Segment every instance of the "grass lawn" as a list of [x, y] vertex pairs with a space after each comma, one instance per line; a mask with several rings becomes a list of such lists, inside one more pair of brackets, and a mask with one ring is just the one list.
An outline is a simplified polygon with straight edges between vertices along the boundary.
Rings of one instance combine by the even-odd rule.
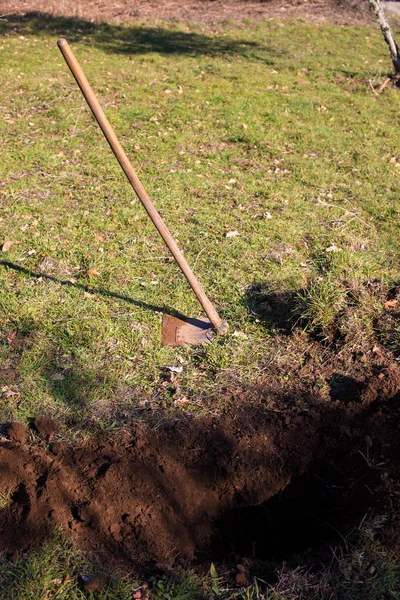
[[[376, 99], [366, 82], [370, 78], [378, 84], [390, 69], [387, 51], [378, 31], [365, 28], [268, 21], [243, 26], [225, 25], [213, 31], [195, 25], [111, 26], [59, 19], [45, 21], [35, 18], [18, 24], [2, 21], [1, 106], [2, 150], [0, 200], [0, 239], [15, 242], [0, 258], [0, 285], [3, 418], [23, 419], [42, 410], [67, 423], [94, 421], [109, 425], [144, 403], [196, 410], [211, 408], [207, 399], [228, 382], [243, 385], [258, 379], [274, 346], [271, 328], [258, 320], [251, 306], [260, 285], [272, 293], [295, 292], [316, 281], [307, 315], [312, 322], [328, 324], [343, 298], [343, 281], [362, 282], [375, 279], [390, 283], [398, 279], [398, 130], [400, 95], [392, 88]], [[205, 348], [169, 348], [161, 346], [161, 311], [176, 310], [191, 316], [201, 316], [200, 307], [124, 177], [87, 108], [57, 48], [56, 39], [62, 33], [70, 42], [137, 172], [205, 288], [231, 328], [230, 335]], [[168, 391], [160, 375], [166, 365], [182, 366], [178, 395]]]
[[[224, 410], [226, 401], [220, 390], [240, 391], [267, 377], [270, 364], [284, 359], [285, 335], [269, 317], [270, 308], [265, 298], [292, 297], [302, 326], [328, 340], [333, 323], [345, 330], [349, 323], [340, 320], [350, 292], [376, 283], [388, 290], [399, 280], [399, 149], [400, 93], [390, 86], [377, 98], [372, 92], [367, 80], [378, 86], [391, 70], [388, 52], [379, 30], [365, 27], [270, 21], [212, 26], [184, 24], [96, 25], [80, 20], [31, 18], [21, 21], [0, 20], [0, 89], [2, 156], [0, 167], [0, 356], [0, 420], [26, 420], [39, 412], [53, 416], [62, 424], [62, 435], [69, 439], [94, 428], [112, 428], [160, 406], [170, 414]], [[198, 303], [126, 180], [88, 109], [55, 44], [60, 35], [68, 39], [138, 175], [222, 317], [230, 324], [230, 334], [205, 347], [161, 347], [161, 312], [176, 311], [194, 317], [203, 315]], [[9, 575], [14, 598], [83, 598], [75, 584], [63, 581], [64, 548], [48, 542], [39, 561], [17, 566]], [[170, 591], [171, 582], [155, 583], [154, 598], [186, 598], [219, 596], [212, 579]], [[353, 318], [360, 322], [360, 335], [368, 337], [385, 308], [380, 297], [363, 297]], [[45, 569], [47, 592], [26, 592], [26, 570]], [[227, 590], [225, 597], [281, 599], [299, 597], [258, 591], [255, 586], [237, 596]], [[100, 598], [132, 598], [132, 587], [122, 581]], [[400, 329], [397, 324], [388, 334], [392, 351], [400, 352]], [[164, 376], [166, 366], [182, 366], [182, 372], [174, 378]], [[321, 394], [328, 394], [328, 383], [321, 377]]]

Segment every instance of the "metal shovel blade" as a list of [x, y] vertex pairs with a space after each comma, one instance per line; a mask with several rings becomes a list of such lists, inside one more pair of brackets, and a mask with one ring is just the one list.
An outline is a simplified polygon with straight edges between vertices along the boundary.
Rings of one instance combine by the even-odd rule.
[[210, 321], [206, 319], [180, 318], [170, 315], [164, 313], [162, 323], [162, 344], [171, 346], [194, 345], [209, 343], [214, 339], [215, 334]]

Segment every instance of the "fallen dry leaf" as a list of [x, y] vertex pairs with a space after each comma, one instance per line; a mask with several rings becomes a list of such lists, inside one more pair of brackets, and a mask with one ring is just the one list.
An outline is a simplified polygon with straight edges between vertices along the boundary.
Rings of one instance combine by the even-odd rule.
[[392, 299], [394, 300], [389, 300], [384, 303], [384, 306], [387, 308], [396, 307], [398, 302], [396, 299]]
[[226, 237], [229, 238], [235, 237], [239, 235], [240, 235], [238, 231], [236, 230], [232, 231], [228, 231], [230, 232], [226, 233]]
[[188, 404], [189, 402], [188, 398], [184, 396], [182, 396], [173, 402], [175, 406], [180, 406]]
[[0, 391], [1, 391], [1, 395], [7, 398], [10, 397], [19, 395], [19, 392], [13, 390], [7, 386], [3, 386]]
[[340, 252], [341, 250], [342, 249], [338, 247], [334, 244], [333, 244], [325, 249], [326, 252]]
[[183, 367], [181, 366], [175, 367], [177, 366], [166, 366], [165, 368], [171, 372], [176, 373], [182, 373], [183, 369]]
[[244, 333], [240, 331], [234, 331], [233, 334], [234, 337], [242, 338], [244, 339], [248, 339], [248, 336]]
[[55, 372], [51, 377], [51, 380], [54, 381], [63, 381], [65, 378], [63, 374], [59, 372]]
[[17, 244], [20, 242], [18, 241], [5, 241], [2, 246], [2, 251], [5, 252], [9, 250], [12, 246]]
[[8, 345], [11, 345], [15, 338], [17, 334], [17, 331], [11, 331], [7, 336], [7, 341]]
[[98, 270], [94, 268], [92, 268], [87, 271], [87, 275], [90, 277], [97, 276], [101, 275], [100, 274]]

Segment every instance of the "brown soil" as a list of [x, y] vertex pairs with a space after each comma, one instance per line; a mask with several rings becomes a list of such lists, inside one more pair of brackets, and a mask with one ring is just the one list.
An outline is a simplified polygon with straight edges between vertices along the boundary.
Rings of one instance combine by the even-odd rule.
[[23, 444], [28, 442], [29, 436], [29, 431], [27, 427], [21, 423], [15, 422], [9, 425], [6, 429], [7, 431], [7, 435], [8, 439], [12, 442], [21, 443]]
[[56, 421], [48, 417], [44, 416], [36, 416], [32, 421], [32, 428], [44, 439], [48, 441], [53, 440], [54, 434], [58, 428]]
[[400, 378], [393, 373], [376, 398], [376, 381], [370, 381], [369, 401], [356, 402], [349, 396], [328, 403], [315, 397], [298, 396], [272, 411], [246, 404], [244, 397], [240, 408], [221, 417], [185, 417], [153, 423], [138, 423], [112, 434], [74, 446], [54, 442], [49, 445], [32, 433], [29, 444], [24, 437], [0, 443], [0, 494], [11, 494], [10, 503], [0, 510], [0, 549], [13, 558], [37, 545], [58, 525], [77, 547], [126, 569], [169, 568], [179, 563], [192, 564], [210, 560], [228, 562], [245, 558], [258, 559], [268, 565], [275, 560], [290, 560], [294, 555], [322, 551], [357, 526], [371, 508], [393, 516], [393, 527], [398, 514], [400, 470], [399, 394], [386, 397], [385, 390], [399, 389]]
[[72, 17], [93, 22], [98, 21], [119, 22], [159, 20], [166, 21], [200, 22], [211, 24], [227, 20], [243, 21], [245, 19], [292, 18], [300, 18], [310, 21], [327, 21], [340, 24], [353, 24], [368, 20], [367, 2], [362, 0], [287, 0], [265, 1], [239, 0], [170, 0], [163, 2], [156, 0], [118, 0], [111, 2], [104, 0], [89, 0], [85, 2], [73, 0], [65, 0], [61, 2], [49, 0], [0, 0], [0, 15], [22, 15], [36, 11], [56, 17]]

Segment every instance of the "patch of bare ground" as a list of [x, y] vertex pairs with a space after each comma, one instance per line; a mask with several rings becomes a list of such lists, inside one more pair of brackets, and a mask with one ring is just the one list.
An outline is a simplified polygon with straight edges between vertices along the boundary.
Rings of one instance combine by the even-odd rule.
[[[10, 500], [0, 511], [0, 550], [13, 558], [37, 545], [58, 526], [78, 548], [119, 565], [123, 569], [168, 569], [179, 564], [199, 564], [210, 560], [234, 564], [245, 559], [252, 561], [258, 571], [267, 572], [279, 561], [314, 560], [358, 525], [369, 511], [384, 512], [392, 518], [392, 527], [398, 526], [400, 480], [399, 393], [400, 373], [393, 369], [384, 384], [378, 376], [365, 383], [363, 401], [350, 378], [342, 382], [341, 396], [328, 402], [312, 391], [295, 384], [287, 385], [284, 395], [278, 389], [272, 406], [268, 400], [275, 391], [267, 384], [251, 393], [251, 403], [245, 392], [224, 416], [186, 416], [163, 420], [153, 418], [128, 425], [123, 429], [73, 446], [52, 439], [55, 424], [35, 418], [30, 434], [14, 424], [3, 428], [4, 436], [0, 446], [0, 494]], [[258, 395], [258, 404], [254, 404], [254, 393]]]
[[227, 20], [236, 21], [277, 18], [299, 18], [309, 21], [325, 21], [337, 24], [355, 24], [369, 20], [367, 2], [362, 0], [349, 1], [345, 0], [279, 0], [275, 1], [227, 0], [194, 0], [188, 2], [183, 0], [170, 0], [166, 2], [137, 0], [117, 0], [113, 2], [102, 0], [90, 0], [86, 2], [77, 2], [73, 0], [66, 0], [59, 2], [40, 0], [3, 0], [0, 4], [0, 15], [26, 15], [27, 13], [38, 12], [55, 17], [72, 17], [93, 22], [128, 22], [156, 20], [166, 21], [199, 22], [211, 25]]

